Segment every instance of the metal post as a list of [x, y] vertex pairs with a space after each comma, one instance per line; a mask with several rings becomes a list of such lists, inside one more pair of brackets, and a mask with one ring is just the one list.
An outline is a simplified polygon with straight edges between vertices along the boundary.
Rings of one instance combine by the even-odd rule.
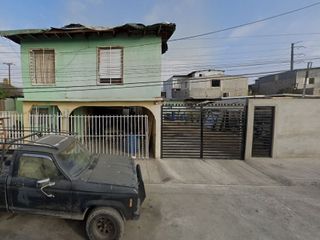
[[164, 121], [163, 111], [164, 105], [162, 105], [161, 108], [161, 117], [160, 115], [161, 119], [161, 137], [160, 142], [161, 146], [160, 147], [161, 149], [160, 154], [160, 158], [163, 158], [163, 119]]
[[204, 126], [203, 121], [203, 106], [201, 106], [200, 109], [200, 129], [201, 127], [200, 132], [200, 157], [202, 160], [203, 156], [203, 124]]
[[306, 71], [304, 83], [302, 97], [303, 98], [305, 97], [306, 89], [307, 82], [309, 75], [309, 68], [310, 70], [312, 66], [312, 62], [308, 62]]

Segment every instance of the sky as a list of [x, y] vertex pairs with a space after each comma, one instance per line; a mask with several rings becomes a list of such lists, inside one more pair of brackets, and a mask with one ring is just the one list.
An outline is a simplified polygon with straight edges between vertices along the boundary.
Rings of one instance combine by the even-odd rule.
[[[318, 0], [57, 0], [53, 1], [49, 0], [0, 0], [0, 30], [35, 28], [61, 27], [70, 23], [80, 23], [84, 25], [99, 26], [115, 26], [127, 23], [136, 23], [151, 24], [161, 22], [171, 22], [176, 24], [176, 30], [172, 39], [213, 31], [267, 17], [315, 3]], [[220, 33], [187, 40], [169, 42], [169, 49], [162, 57], [162, 81], [175, 74], [186, 74], [194, 70], [213, 69], [225, 70], [227, 74], [251, 74], [250, 82], [265, 72], [288, 70], [290, 66], [290, 43], [296, 43], [295, 53], [295, 68], [305, 68], [308, 61], [313, 61], [313, 67], [320, 67], [320, 5], [286, 16], [268, 21]], [[12, 81], [14, 85], [21, 86], [19, 45], [0, 37], [0, 79], [7, 77], [8, 71], [7, 66], [2, 62], [13, 62], [12, 73]]]

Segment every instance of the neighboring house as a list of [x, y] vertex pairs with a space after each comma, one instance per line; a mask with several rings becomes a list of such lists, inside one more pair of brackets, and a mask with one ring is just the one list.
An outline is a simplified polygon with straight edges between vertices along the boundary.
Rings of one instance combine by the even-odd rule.
[[173, 75], [172, 77], [167, 80], [163, 83], [163, 90], [164, 94], [163, 97], [169, 99], [176, 98], [177, 92], [179, 92], [181, 89], [181, 83], [184, 79], [188, 77], [187, 75]]
[[22, 89], [15, 87], [10, 84], [9, 83], [7, 79], [4, 79], [2, 83], [0, 83], [0, 89], [1, 93], [0, 102], [0, 111], [16, 111], [20, 112], [22, 111], [21, 104], [21, 100], [18, 99], [24, 96], [23, 95]]
[[224, 71], [218, 70], [203, 70], [201, 71], [195, 71], [190, 73], [186, 75], [175, 75], [163, 83], [163, 90], [164, 90], [166, 99], [211, 99], [224, 97], [245, 96], [248, 94], [248, 79], [247, 77], [232, 75], [225, 75]]
[[[32, 112], [47, 114], [53, 114], [59, 112], [69, 116], [81, 114], [90, 115], [106, 115], [145, 114], [149, 116], [149, 127], [152, 132], [151, 140], [154, 146], [155, 156], [159, 156], [160, 137], [156, 134], [160, 132], [161, 86], [153, 83], [161, 82], [161, 55], [167, 51], [167, 42], [175, 30], [175, 24], [169, 23], [160, 23], [146, 26], [142, 24], [128, 24], [109, 28], [105, 27], [89, 27], [78, 24], [72, 24], [59, 28], [13, 30], [0, 32], [1, 36], [5, 37], [21, 45], [22, 67], [22, 75], [24, 91], [23, 109], [26, 114]], [[24, 122], [26, 126], [30, 124], [29, 120], [25, 117]]]
[[[258, 95], [258, 94], [265, 95], [277, 94], [288, 93], [294, 93], [301, 94], [303, 91], [305, 80], [306, 73], [306, 69], [295, 69], [297, 70], [283, 72], [281, 73], [269, 75], [262, 77], [258, 78], [252, 88], [252, 93]], [[316, 68], [309, 69], [309, 76], [306, 82], [306, 94], [313, 95], [320, 95], [320, 67]]]

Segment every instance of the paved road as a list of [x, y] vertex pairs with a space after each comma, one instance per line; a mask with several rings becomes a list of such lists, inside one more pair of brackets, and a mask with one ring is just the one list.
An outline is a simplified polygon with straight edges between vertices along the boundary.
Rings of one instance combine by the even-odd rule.
[[[193, 176], [188, 170], [185, 174], [181, 169], [182, 163], [172, 161], [149, 167], [144, 171], [149, 171], [150, 180], [146, 187], [148, 197], [142, 208], [142, 215], [140, 221], [130, 221], [126, 223], [124, 240], [153, 239], [158, 240], [169, 239], [175, 240], [179, 239], [190, 240], [198, 239], [205, 240], [272, 239], [309, 240], [320, 239], [320, 187], [311, 185], [301, 186], [287, 185], [278, 182], [255, 169], [245, 165], [241, 162], [224, 161], [211, 163], [188, 162], [186, 166], [193, 167]], [[55, 239], [76, 240], [85, 239], [84, 226], [81, 222], [29, 215], [15, 215], [4, 213], [0, 214], [0, 235], [2, 240], [43, 239], [51, 240]], [[150, 181], [153, 169], [158, 169], [157, 180]], [[216, 176], [210, 178], [212, 165]]]

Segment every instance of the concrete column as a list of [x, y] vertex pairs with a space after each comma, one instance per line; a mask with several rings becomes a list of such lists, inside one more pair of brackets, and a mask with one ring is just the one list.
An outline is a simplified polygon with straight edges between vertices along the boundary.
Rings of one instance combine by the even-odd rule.
[[251, 154], [252, 150], [253, 136], [253, 131], [254, 113], [254, 107], [253, 100], [252, 102], [250, 98], [248, 101], [247, 116], [247, 129], [246, 133], [245, 154], [245, 160], [248, 160], [252, 158]]
[[159, 103], [154, 103], [154, 105], [147, 107], [152, 113], [154, 118], [154, 135], [155, 133], [154, 140], [154, 147], [155, 155], [154, 157], [159, 159], [161, 156], [161, 104]]
[[156, 132], [155, 143], [155, 158], [159, 159], [161, 156], [161, 118], [156, 118], [155, 121], [156, 126], [155, 124], [156, 129], [155, 134]]
[[23, 121], [24, 129], [30, 129], [31, 126], [30, 121], [29, 115], [30, 115], [32, 108], [32, 103], [28, 102], [23, 102]]
[[69, 119], [71, 112], [75, 109], [73, 108], [75, 107], [70, 104], [65, 103], [64, 103], [57, 104], [57, 105], [62, 115], [61, 130], [63, 132], [68, 132], [69, 130]]

